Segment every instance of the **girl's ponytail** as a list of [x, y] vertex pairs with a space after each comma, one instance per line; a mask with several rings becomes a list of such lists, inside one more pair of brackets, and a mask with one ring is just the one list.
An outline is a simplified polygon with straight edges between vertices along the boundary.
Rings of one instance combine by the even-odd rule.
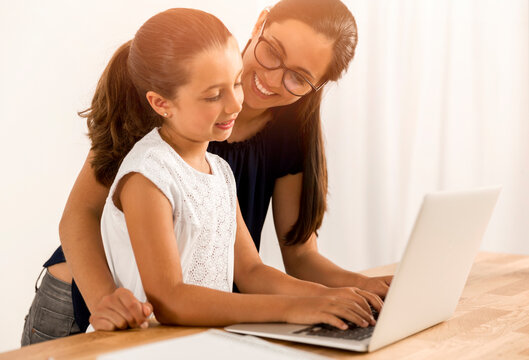
[[94, 154], [92, 164], [97, 180], [105, 186], [110, 186], [124, 157], [136, 142], [153, 128], [161, 125], [162, 119], [148, 106], [141, 103], [146, 101], [140, 98], [130, 78], [127, 67], [128, 56], [132, 40], [128, 41], [115, 52], [99, 80], [90, 108], [78, 114], [87, 119], [88, 135], [92, 144], [91, 150]]

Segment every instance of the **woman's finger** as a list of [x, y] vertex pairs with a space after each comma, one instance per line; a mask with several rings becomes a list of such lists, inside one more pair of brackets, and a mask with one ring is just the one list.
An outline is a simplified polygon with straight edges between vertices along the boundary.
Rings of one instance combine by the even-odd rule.
[[98, 314], [99, 316], [104, 318], [113, 323], [115, 329], [125, 329], [128, 327], [128, 323], [125, 317], [123, 317], [120, 313], [116, 311], [114, 306], [114, 308], [107, 308], [103, 311]]
[[121, 301], [119, 297], [119, 293], [115, 292], [106, 297], [102, 302], [100, 307], [98, 307], [98, 312], [100, 316], [103, 316], [112, 321], [118, 328], [123, 329], [127, 327], [131, 324], [135, 325], [136, 322], [130, 312]]
[[129, 291], [118, 292], [118, 299], [122, 305], [117, 310], [124, 316], [127, 321], [129, 326], [132, 328], [138, 327], [141, 324], [146, 320], [143, 309], [143, 304]]
[[115, 330], [115, 325], [110, 321], [103, 317], [97, 316], [91, 316], [90, 319], [90, 323], [95, 330], [98, 331], [111, 331]]
[[153, 312], [153, 305], [148, 302], [144, 302], [146, 303], [142, 303], [143, 314], [144, 314], [147, 319]]
[[[95, 330], [105, 330], [109, 331], [119, 329], [126, 329], [128, 325], [125, 319], [119, 314], [110, 308], [106, 308], [104, 311], [100, 311], [91, 315], [90, 322]], [[109, 322], [112, 325], [107, 326]]]

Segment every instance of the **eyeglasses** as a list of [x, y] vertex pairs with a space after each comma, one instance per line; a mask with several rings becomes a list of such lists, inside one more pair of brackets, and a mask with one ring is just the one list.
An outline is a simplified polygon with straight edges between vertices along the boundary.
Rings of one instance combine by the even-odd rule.
[[284, 63], [280, 55], [271, 44], [271, 43], [264, 38], [263, 33], [266, 21], [266, 19], [262, 25], [256, 45], [254, 48], [254, 56], [257, 62], [264, 68], [268, 70], [275, 70], [281, 68], [283, 69], [282, 83], [286, 90], [290, 93], [296, 96], [303, 96], [310, 92], [311, 90], [318, 91], [325, 85], [327, 81], [318, 86], [313, 85], [305, 76], [287, 67]]

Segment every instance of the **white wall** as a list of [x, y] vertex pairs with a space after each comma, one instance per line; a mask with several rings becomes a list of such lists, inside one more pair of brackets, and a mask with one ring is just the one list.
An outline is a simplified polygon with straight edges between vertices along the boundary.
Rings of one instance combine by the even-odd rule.
[[[479, 63], [481, 67], [491, 66], [493, 70], [476, 73], [477, 81], [485, 74], [497, 80], [478, 108], [483, 109], [496, 101], [494, 89], [504, 89], [500, 111], [482, 118], [488, 120], [484, 137], [472, 137], [472, 142], [485, 142], [478, 148], [487, 153], [479, 159], [488, 163], [480, 168], [482, 176], [458, 178], [456, 174], [466, 174], [456, 159], [469, 146], [452, 128], [458, 124], [440, 120], [473, 118], [476, 112], [458, 114], [457, 97], [434, 97], [453, 104], [430, 102], [432, 93], [448, 94], [465, 83], [446, 72], [445, 63], [465, 73], [460, 61], [472, 68], [472, 57], [462, 61], [456, 55], [466, 44], [457, 45], [457, 39], [446, 35], [444, 29], [460, 27], [468, 13], [448, 1], [445, 9], [442, 1], [429, 9], [415, 1], [383, 2], [347, 1], [358, 22], [360, 40], [353, 66], [341, 83], [328, 89], [324, 109], [324, 122], [327, 140], [330, 177], [329, 212], [322, 227], [320, 245], [321, 251], [344, 267], [356, 270], [398, 260], [423, 192], [436, 189], [501, 182], [508, 184], [484, 244], [485, 249], [529, 254], [529, 246], [523, 237], [529, 230], [520, 211], [529, 212], [528, 163], [528, 73], [523, 64], [529, 59], [526, 43], [513, 43], [512, 36], [527, 24], [524, 19], [497, 30], [496, 38], [503, 56], [491, 56], [486, 47]], [[53, 0], [0, 2], [0, 150], [2, 175], [0, 179], [0, 271], [4, 287], [0, 301], [3, 317], [0, 327], [0, 352], [18, 347], [24, 318], [33, 296], [33, 285], [43, 263], [59, 243], [57, 228], [65, 201], [89, 148], [84, 121], [75, 114], [88, 106], [98, 78], [115, 49], [129, 38], [147, 18], [162, 10], [176, 6], [201, 8], [218, 16], [244, 45], [260, 10], [271, 2], [263, 1], [105, 1], [77, 2]], [[266, 262], [281, 267], [273, 232], [268, 221], [262, 252]], [[520, 6], [527, 11], [526, 1], [512, 1], [505, 11], [498, 11], [497, 18], [507, 25]], [[451, 147], [435, 147], [439, 127], [444, 127]], [[517, 78], [494, 73], [503, 64], [519, 69]], [[436, 30], [417, 20], [418, 11], [437, 19]], [[448, 53], [450, 48], [456, 54], [442, 61], [436, 59], [435, 52]], [[416, 36], [428, 30], [434, 41]], [[484, 6], [493, 9], [495, 2], [483, 1]], [[423, 48], [434, 51], [434, 55], [424, 56]], [[452, 79], [453, 84], [447, 88], [444, 78]], [[443, 163], [439, 162], [440, 154], [448, 154]], [[496, 119], [505, 121], [499, 128]], [[515, 52], [521, 45], [522, 56]], [[488, 13], [479, 19], [490, 19]], [[481, 82], [487, 88], [493, 84]]]

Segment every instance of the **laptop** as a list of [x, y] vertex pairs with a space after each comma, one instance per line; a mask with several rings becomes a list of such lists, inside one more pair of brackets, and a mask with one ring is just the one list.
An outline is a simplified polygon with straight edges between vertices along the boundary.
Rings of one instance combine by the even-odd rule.
[[309, 325], [311, 326], [279, 323], [236, 324], [225, 328], [229, 332], [259, 336], [361, 352], [371, 352], [444, 321], [453, 315], [500, 192], [500, 186], [466, 191], [429, 193], [425, 196], [418, 214], [405, 251], [396, 271], [375, 326], [364, 328], [353, 326], [346, 330], [341, 330], [325, 324]]

